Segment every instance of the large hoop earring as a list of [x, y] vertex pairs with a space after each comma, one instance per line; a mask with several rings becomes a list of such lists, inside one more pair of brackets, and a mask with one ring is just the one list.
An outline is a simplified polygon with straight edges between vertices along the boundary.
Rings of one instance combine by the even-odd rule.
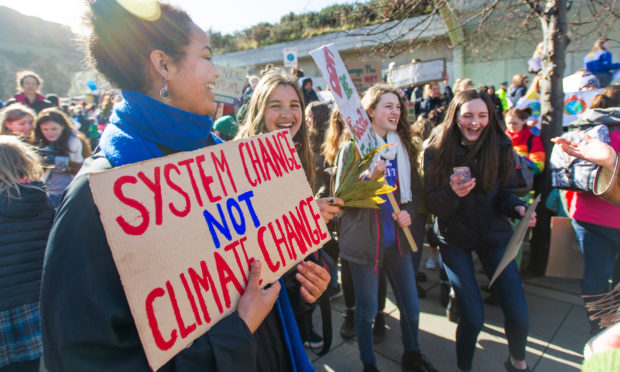
[[170, 101], [169, 94], [167, 83], [167, 78], [162, 74], [160, 74], [162, 82], [164, 85], [160, 91], [160, 95], [163, 100], [166, 101]]

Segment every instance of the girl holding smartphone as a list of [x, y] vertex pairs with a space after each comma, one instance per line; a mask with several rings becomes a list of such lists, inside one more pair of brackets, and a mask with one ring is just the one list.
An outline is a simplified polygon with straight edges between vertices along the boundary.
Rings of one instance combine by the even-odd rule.
[[[492, 104], [486, 95], [482, 95], [474, 90], [466, 90], [457, 94], [449, 106], [442, 128], [424, 152], [424, 178], [429, 212], [436, 216], [434, 229], [439, 239], [441, 256], [451, 283], [455, 291], [460, 318], [456, 334], [457, 362], [459, 371], [471, 371], [477, 337], [484, 323], [484, 308], [475, 275], [472, 253], [476, 253], [488, 277], [491, 278], [504, 254], [508, 242], [512, 234], [509, 218], [519, 218], [525, 215], [526, 206], [512, 191], [514, 180], [514, 167], [511, 141], [503, 132]], [[529, 327], [529, 316], [517, 267], [513, 260], [504, 270], [494, 284], [505, 319], [505, 327], [510, 353], [504, 367], [509, 371], [529, 371], [524, 355]], [[534, 216], [529, 224], [536, 223]]]

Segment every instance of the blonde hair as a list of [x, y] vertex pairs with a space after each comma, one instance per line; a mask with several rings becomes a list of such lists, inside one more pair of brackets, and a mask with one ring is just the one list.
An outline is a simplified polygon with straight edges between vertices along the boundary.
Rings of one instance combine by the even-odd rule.
[[463, 78], [461, 79], [457, 79], [455, 83], [455, 89], [454, 94], [456, 94], [459, 92], [466, 90], [465, 86], [469, 85], [472, 87], [466, 89], [472, 89], [473, 87], [473, 80], [469, 78]]
[[13, 122], [27, 116], [31, 117], [33, 124], [35, 119], [36, 115], [35, 111], [28, 107], [20, 103], [16, 103], [6, 107], [0, 111], [0, 135], [10, 135], [12, 134], [9, 130], [5, 125], [6, 122]]
[[594, 54], [598, 51], [602, 50], [606, 50], [603, 44], [610, 40], [605, 36], [600, 36], [596, 41], [592, 49], [588, 55], [589, 58], [593, 57]]
[[539, 93], [540, 93], [540, 83], [542, 79], [542, 73], [538, 73], [534, 78], [530, 84], [530, 86], [527, 90], [525, 94], [526, 98], [527, 97], [531, 96], [534, 92]]
[[0, 135], [0, 193], [8, 192], [9, 198], [14, 196], [9, 191], [14, 190], [19, 198], [19, 186], [24, 180], [31, 181], [39, 181], [43, 174], [43, 170], [40, 158], [33, 147], [25, 143], [15, 136], [5, 135]]
[[512, 83], [515, 86], [524, 86], [524, 80], [528, 78], [528, 76], [523, 74], [516, 74], [513, 76]]
[[307, 178], [312, 188], [314, 189], [315, 181], [315, 175], [313, 158], [313, 154], [310, 145], [307, 126], [305, 123], [305, 108], [303, 95], [299, 87], [297, 78], [290, 75], [283, 71], [271, 69], [262, 77], [256, 86], [248, 103], [247, 111], [244, 122], [237, 135], [236, 138], [245, 138], [261, 134], [268, 133], [265, 123], [265, 112], [269, 97], [278, 86], [289, 86], [293, 88], [297, 95], [301, 106], [301, 120], [300, 127], [293, 139], [300, 144], [298, 151], [299, 156]]

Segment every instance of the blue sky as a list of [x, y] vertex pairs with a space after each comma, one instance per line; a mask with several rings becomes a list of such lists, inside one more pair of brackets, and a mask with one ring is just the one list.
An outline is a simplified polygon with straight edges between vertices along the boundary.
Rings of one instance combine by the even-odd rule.
[[[248, 27], [261, 22], [275, 23], [284, 15], [292, 11], [297, 14], [309, 11], [316, 11], [333, 4], [354, 3], [355, 0], [220, 0], [170, 0], [169, 3], [177, 5], [186, 10], [198, 25], [205, 30], [209, 28], [224, 33], [231, 33]], [[67, 25], [76, 33], [86, 33], [85, 29], [81, 24], [81, 17], [86, 7], [84, 0], [0, 0], [0, 4], [16, 10], [23, 14], [35, 16], [51, 21]]]

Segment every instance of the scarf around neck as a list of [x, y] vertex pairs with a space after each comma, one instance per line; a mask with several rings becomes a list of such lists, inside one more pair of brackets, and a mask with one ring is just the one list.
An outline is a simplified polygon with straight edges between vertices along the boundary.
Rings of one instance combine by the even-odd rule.
[[375, 165], [379, 160], [384, 159], [392, 160], [396, 158], [398, 177], [398, 183], [400, 191], [400, 204], [412, 201], [411, 184], [411, 166], [407, 151], [398, 135], [395, 131], [389, 131], [385, 141], [382, 137], [375, 133], [378, 146], [389, 144], [385, 149], [377, 153], [373, 159], [370, 169], [373, 169]]
[[[108, 125], [102, 135], [99, 146], [106, 157], [114, 167], [125, 165], [163, 156], [159, 146], [163, 146], [180, 151], [191, 151], [210, 145], [221, 143], [221, 139], [211, 133], [213, 123], [209, 116], [202, 116], [180, 110], [155, 100], [141, 93], [130, 91], [122, 91], [123, 101], [115, 106]], [[284, 338], [294, 372], [311, 372], [316, 371], [305, 354], [304, 347], [298, 329], [284, 283], [282, 281], [282, 289], [276, 304], [282, 326]]]
[[209, 116], [203, 116], [181, 110], [158, 101], [138, 92], [124, 90], [122, 93], [123, 101], [115, 105], [108, 124], [101, 137], [99, 146], [108, 160], [115, 166], [129, 164], [162, 156], [159, 146], [179, 151], [192, 151], [213, 144], [221, 143], [221, 140], [211, 133], [213, 123]]

